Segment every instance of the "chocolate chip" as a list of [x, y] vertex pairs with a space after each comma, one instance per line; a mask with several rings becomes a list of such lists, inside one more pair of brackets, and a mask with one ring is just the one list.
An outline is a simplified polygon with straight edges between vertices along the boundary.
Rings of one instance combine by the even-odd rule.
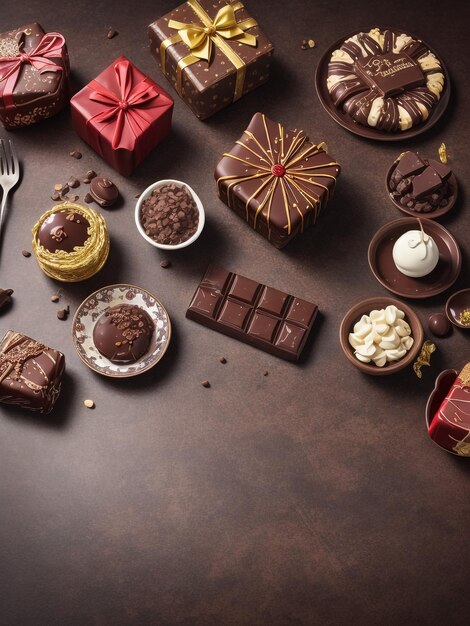
[[87, 193], [84, 198], [84, 202], [88, 203], [88, 204], [93, 202], [93, 197], [88, 193]]
[[68, 183], [67, 183], [70, 188], [76, 188], [80, 185], [80, 181], [75, 177], [71, 176], [73, 177], [70, 177]]
[[201, 382], [201, 385], [206, 388], [209, 388], [211, 386], [209, 381], [207, 380], [205, 380]]
[[31, 257], [31, 252], [27, 251], [28, 250], [23, 250], [22, 253], [23, 256], [27, 258]]
[[264, 377], [268, 376], [269, 372], [267, 371], [266, 370], [263, 374], [263, 376], [266, 376]]
[[57, 294], [53, 294], [50, 299], [51, 301], [51, 302], [55, 303], [59, 302], [60, 298], [61, 297]]
[[222, 357], [219, 358], [219, 362], [223, 364], [226, 364], [227, 363], [227, 359], [226, 358], [222, 356]]
[[7, 304], [11, 302], [11, 295], [14, 293], [12, 289], [8, 289], [4, 290], [5, 289], [0, 289], [0, 309], [7, 305]]
[[111, 39], [118, 35], [118, 31], [117, 31], [114, 29], [109, 29], [107, 34], [107, 38], [110, 39]]
[[97, 173], [93, 170], [88, 170], [86, 173], [86, 177], [91, 180], [97, 176]]
[[89, 184], [91, 181], [92, 180], [88, 178], [88, 177], [85, 178], [81, 181], [85, 184]]
[[54, 191], [51, 197], [51, 198], [53, 201], [57, 201], [61, 200], [61, 198], [60, 194], [56, 191]]
[[71, 157], [75, 158], [76, 159], [80, 159], [82, 158], [82, 154], [78, 151], [76, 150], [69, 153]]
[[57, 318], [62, 321], [66, 320], [68, 314], [66, 309], [59, 309], [57, 312]]
[[160, 266], [165, 269], [171, 267], [171, 262], [168, 260], [163, 260], [160, 262]]

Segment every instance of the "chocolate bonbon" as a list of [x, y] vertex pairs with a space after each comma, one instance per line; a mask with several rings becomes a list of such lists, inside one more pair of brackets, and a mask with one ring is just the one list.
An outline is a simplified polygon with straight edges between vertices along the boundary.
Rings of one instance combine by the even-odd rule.
[[449, 207], [454, 203], [457, 190], [457, 183], [451, 169], [446, 165], [432, 159], [427, 159], [413, 152], [409, 151], [404, 153], [398, 158], [387, 179], [387, 184], [390, 196], [394, 202], [411, 211], [425, 214]]
[[185, 316], [208, 327], [290, 361], [298, 360], [312, 328], [318, 311], [317, 305], [283, 292], [217, 266], [209, 266], [196, 290]]
[[360, 32], [345, 40], [339, 48], [333, 51], [328, 67], [327, 86], [331, 100], [337, 108], [342, 110], [356, 123], [366, 127], [371, 127], [386, 133], [403, 132], [424, 122], [429, 118], [445, 87], [445, 78], [441, 62], [424, 42], [398, 30], [373, 28], [368, 32]]
[[148, 31], [151, 52], [159, 64], [163, 72], [182, 98], [199, 119], [205, 119], [265, 82], [269, 76], [273, 47], [256, 22], [249, 14], [241, 2], [229, 2], [225, 0], [188, 0], [150, 25]]
[[125, 57], [121, 56], [105, 69], [71, 99], [72, 123], [77, 134], [117, 171], [125, 176], [129, 176], [135, 168], [170, 132], [173, 107], [173, 100], [157, 83], [145, 75]]
[[278, 248], [282, 248], [296, 236], [315, 222], [319, 214], [326, 206], [333, 193], [341, 167], [325, 150], [324, 146], [311, 143], [302, 130], [286, 131], [282, 125], [267, 118], [264, 114], [256, 113], [242, 136], [228, 153], [224, 155], [214, 171], [220, 198], [252, 227]]
[[91, 180], [89, 193], [98, 205], [104, 208], [110, 207], [115, 204], [119, 196], [119, 192], [117, 187], [110, 179], [96, 176], [91, 179]]
[[119, 304], [108, 309], [100, 316], [93, 330], [93, 341], [100, 353], [114, 363], [119, 364], [127, 364], [134, 363], [148, 351], [154, 328], [154, 323], [146, 311], [137, 305]]
[[13, 30], [0, 34], [0, 119], [6, 129], [10, 130], [30, 125], [54, 115], [64, 108], [69, 102], [69, 61], [64, 37], [57, 32], [46, 33], [38, 23], [35, 22]]
[[425, 232], [422, 223], [418, 220], [420, 224], [420, 230], [410, 230], [402, 234], [395, 242], [392, 252], [393, 260], [398, 270], [403, 274], [410, 277], [419, 278], [427, 275], [431, 273], [437, 265], [439, 261], [439, 249], [433, 238]]
[[91, 277], [99, 271], [106, 261], [110, 247], [108, 231], [103, 217], [96, 211], [88, 207], [70, 202], [64, 202], [54, 207], [42, 215], [33, 228], [33, 250], [40, 267], [46, 275], [57, 280], [68, 282], [74, 282], [84, 280]]
[[25, 408], [45, 414], [51, 411], [60, 393], [62, 375], [65, 368], [65, 359], [63, 354], [44, 345], [21, 333], [9, 330], [0, 342], [0, 402]]

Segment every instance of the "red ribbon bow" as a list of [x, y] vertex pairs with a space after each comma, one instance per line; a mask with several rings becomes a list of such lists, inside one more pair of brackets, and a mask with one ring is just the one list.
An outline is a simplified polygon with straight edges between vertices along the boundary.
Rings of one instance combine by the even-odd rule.
[[127, 60], [117, 62], [114, 67], [115, 74], [118, 87], [118, 95], [102, 85], [95, 80], [91, 81], [90, 86], [93, 90], [89, 98], [106, 106], [105, 110], [94, 115], [88, 122], [108, 123], [116, 119], [115, 127], [112, 142], [113, 149], [123, 148], [132, 151], [135, 145], [136, 138], [154, 121], [154, 116], [144, 107], [160, 95], [155, 86], [146, 78], [132, 87], [132, 68], [131, 63]]
[[[50, 58], [60, 58], [62, 54], [62, 49], [65, 44], [65, 39], [60, 33], [48, 33], [43, 36], [37, 47], [28, 53], [20, 51], [15, 57], [0, 57], [0, 83], [5, 82], [2, 90], [0, 87], [0, 95], [3, 97], [5, 106], [10, 106], [14, 104], [13, 99], [13, 92], [20, 74], [23, 63], [29, 63], [41, 73], [52, 71], [63, 71], [64, 68], [52, 62]], [[20, 46], [25, 44], [21, 41]]]

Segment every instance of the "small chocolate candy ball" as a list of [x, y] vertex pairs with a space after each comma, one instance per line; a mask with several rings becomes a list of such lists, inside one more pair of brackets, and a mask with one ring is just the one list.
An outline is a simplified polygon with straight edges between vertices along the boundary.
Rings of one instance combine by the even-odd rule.
[[115, 203], [118, 197], [119, 193], [118, 189], [114, 183], [110, 179], [96, 176], [91, 180], [90, 189], [90, 193], [93, 199], [102, 207], [110, 207]]
[[449, 321], [445, 315], [441, 313], [437, 313], [430, 316], [428, 320], [428, 325], [430, 330], [435, 336], [439, 337], [443, 337], [447, 335], [451, 329], [451, 325]]

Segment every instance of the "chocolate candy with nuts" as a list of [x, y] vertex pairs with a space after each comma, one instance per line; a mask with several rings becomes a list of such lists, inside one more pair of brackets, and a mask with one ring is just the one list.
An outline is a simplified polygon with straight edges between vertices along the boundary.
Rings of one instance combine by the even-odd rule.
[[134, 363], [148, 351], [154, 330], [154, 323], [146, 311], [137, 305], [122, 304], [111, 307], [103, 313], [96, 323], [93, 332], [93, 340], [100, 353], [114, 363], [119, 364], [127, 364]]

